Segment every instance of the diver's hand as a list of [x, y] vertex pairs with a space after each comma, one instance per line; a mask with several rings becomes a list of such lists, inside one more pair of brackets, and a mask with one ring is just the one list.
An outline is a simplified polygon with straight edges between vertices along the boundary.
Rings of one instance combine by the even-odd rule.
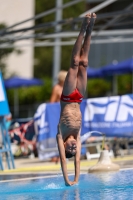
[[69, 181], [65, 182], [66, 187], [67, 186], [71, 186], [74, 185], [78, 183], [78, 181], [74, 181], [70, 182], [72, 181]]
[[73, 181], [71, 185], [74, 185], [78, 183], [78, 181]]
[[73, 182], [69, 181], [66, 181], [65, 184], [66, 186], [70, 186], [73, 185]]

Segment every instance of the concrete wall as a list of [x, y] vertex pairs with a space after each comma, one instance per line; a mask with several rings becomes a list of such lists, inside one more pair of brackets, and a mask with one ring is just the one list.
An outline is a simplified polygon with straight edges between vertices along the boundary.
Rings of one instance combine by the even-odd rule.
[[[32, 17], [34, 16], [34, 0], [0, 0], [0, 23], [3, 23], [7, 25], [8, 26], [10, 26], [14, 24], [22, 21]], [[24, 47], [20, 45], [27, 44], [32, 44], [33, 42], [31, 39], [30, 41], [26, 41], [16, 42], [15, 45], [19, 46], [18, 49], [19, 49], [23, 52], [20, 54], [13, 53], [6, 59], [7, 65], [8, 75], [11, 75], [9, 74], [14, 73], [19, 76], [29, 78], [33, 76], [33, 69], [34, 53], [34, 49], [31, 45]], [[15, 27], [14, 29], [17, 29], [25, 27], [25, 28], [30, 26], [34, 25], [34, 21], [32, 19], [31, 21]], [[16, 37], [18, 35], [17, 33]]]

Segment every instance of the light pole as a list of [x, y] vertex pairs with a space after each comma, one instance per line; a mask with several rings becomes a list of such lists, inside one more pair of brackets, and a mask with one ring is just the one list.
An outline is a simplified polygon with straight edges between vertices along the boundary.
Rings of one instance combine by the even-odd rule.
[[[60, 44], [61, 38], [59, 37], [60, 38], [55, 38], [54, 43], [55, 43], [53, 53], [53, 82], [52, 82], [54, 87], [55, 83], [56, 85], [57, 79], [57, 75], [60, 70], [61, 58], [60, 60], [61, 56], [61, 48]], [[62, 0], [56, 0], [56, 8], [55, 21], [61, 21], [62, 17]], [[55, 28], [55, 32], [60, 32], [61, 28], [61, 25], [57, 25]]]

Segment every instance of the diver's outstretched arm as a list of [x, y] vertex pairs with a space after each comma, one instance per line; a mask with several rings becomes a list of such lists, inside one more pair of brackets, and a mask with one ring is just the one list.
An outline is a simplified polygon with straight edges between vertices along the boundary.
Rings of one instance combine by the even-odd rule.
[[66, 185], [68, 186], [72, 185], [72, 182], [68, 180], [70, 179], [68, 179], [67, 166], [66, 159], [64, 146], [62, 137], [60, 133], [59, 132], [56, 136], [57, 142], [59, 153], [61, 166], [64, 179]]
[[75, 176], [73, 184], [76, 184], [78, 181], [80, 173], [80, 161], [81, 147], [81, 143], [80, 138], [78, 135], [77, 142], [77, 151], [75, 157], [74, 163], [75, 167]]

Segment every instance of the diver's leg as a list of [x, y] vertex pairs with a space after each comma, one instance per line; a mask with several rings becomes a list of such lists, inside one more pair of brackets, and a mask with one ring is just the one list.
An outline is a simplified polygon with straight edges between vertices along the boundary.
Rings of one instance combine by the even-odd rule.
[[91, 33], [95, 22], [96, 16], [96, 14], [94, 13], [91, 14], [91, 19], [86, 31], [86, 33], [83, 45], [81, 50], [80, 61], [78, 73], [77, 84], [77, 88], [82, 95], [86, 94], [85, 93], [87, 82], [87, 75], [88, 59], [90, 47], [91, 37]]
[[63, 93], [64, 95], [68, 95], [73, 92], [77, 85], [77, 77], [80, 60], [80, 57], [82, 45], [82, 42], [84, 37], [84, 33], [86, 32], [88, 25], [90, 22], [90, 20], [91, 14], [87, 14], [89, 15], [86, 15], [82, 23], [80, 31], [74, 46], [72, 51], [71, 62], [70, 68], [66, 77], [63, 89]]

